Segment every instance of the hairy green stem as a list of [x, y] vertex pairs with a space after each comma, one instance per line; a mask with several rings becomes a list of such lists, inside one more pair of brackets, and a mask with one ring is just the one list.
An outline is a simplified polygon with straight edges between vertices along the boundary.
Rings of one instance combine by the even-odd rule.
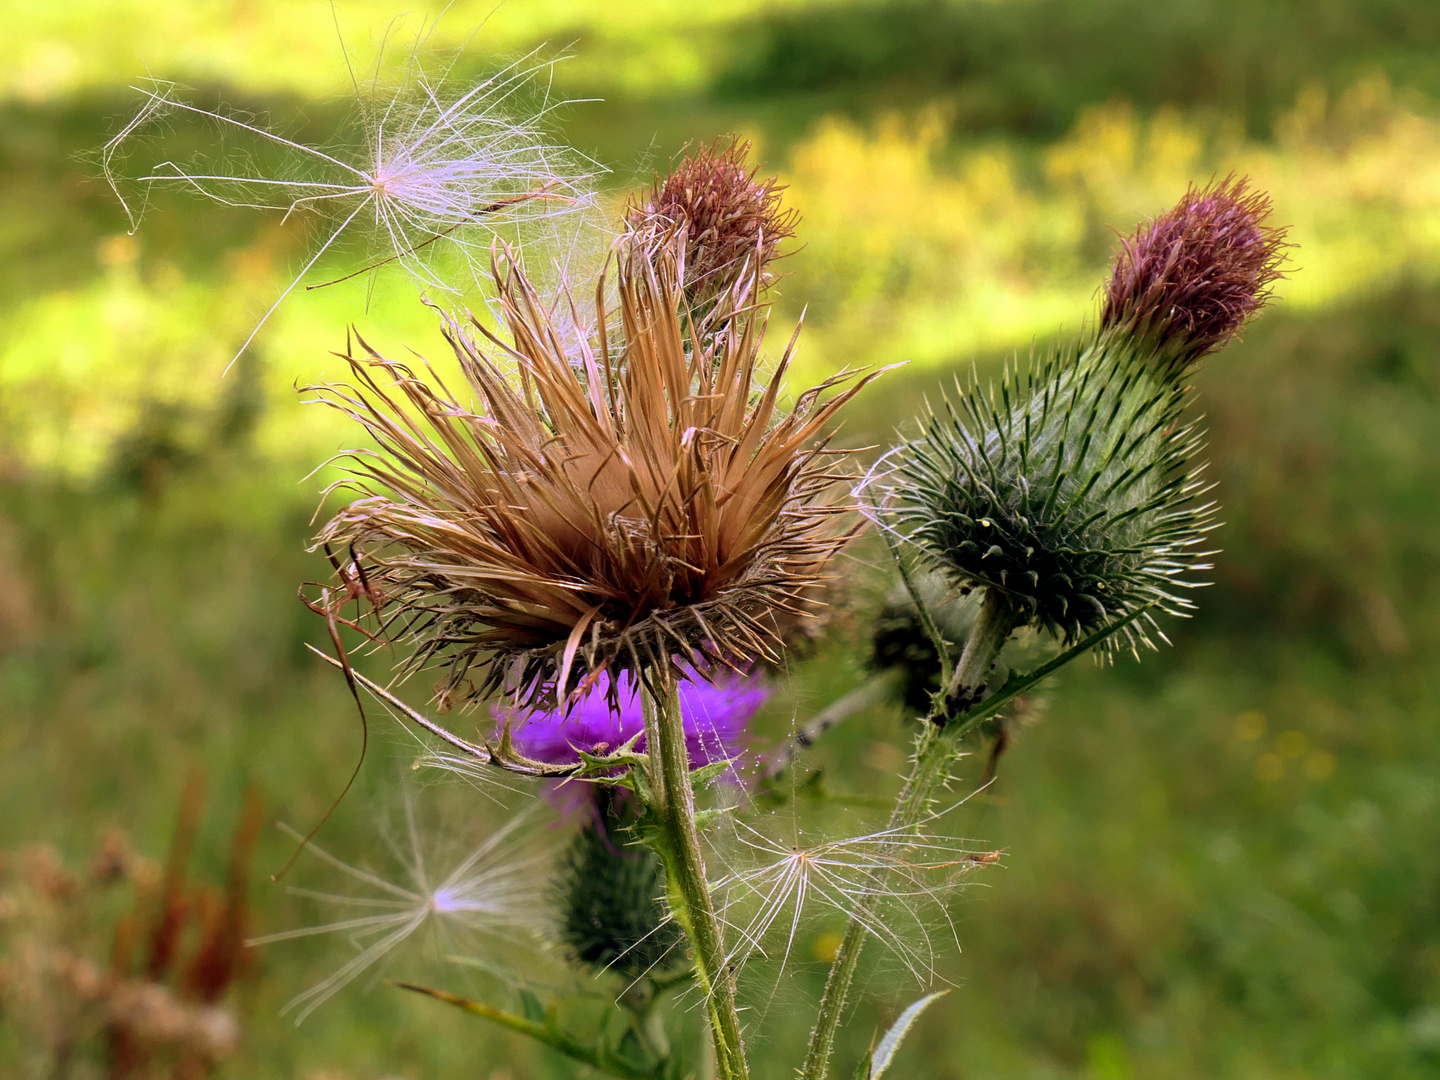
[[735, 998], [735, 979], [726, 962], [722, 933], [708, 885], [695, 820], [694, 795], [677, 686], [672, 672], [654, 672], [653, 685], [642, 690], [649, 767], [648, 776], [650, 808], [656, 819], [656, 845], [665, 866], [669, 907], [690, 941], [696, 979], [704, 996], [716, 1057], [717, 1070], [722, 1080], [746, 1080], [748, 1074]]
[[[959, 738], [972, 725], [958, 724], [948, 730], [939, 720], [980, 701], [996, 658], [1016, 623], [1001, 595], [988, 589], [960, 660], [917, 741], [911, 771], [891, 813], [888, 829], [897, 830], [916, 826], [927, 813], [937, 790], [948, 780]], [[851, 920], [831, 968], [801, 1074], [801, 1080], [825, 1080], [833, 1043], [867, 935], [866, 927], [883, 895], [883, 888], [875, 888], [862, 901]]]

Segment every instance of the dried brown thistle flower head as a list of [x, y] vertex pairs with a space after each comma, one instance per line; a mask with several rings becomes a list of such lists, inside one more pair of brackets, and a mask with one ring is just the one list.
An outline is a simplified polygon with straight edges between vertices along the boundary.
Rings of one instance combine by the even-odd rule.
[[[778, 617], [807, 610], [807, 594], [853, 529], [834, 520], [846, 507], [830, 499], [835, 477], [821, 429], [868, 378], [821, 401], [842, 376], [806, 392], [788, 413], [778, 399], [794, 341], [767, 382], [758, 376], [766, 312], [756, 308], [693, 341], [679, 277], [679, 239], [661, 252], [622, 243], [616, 278], [621, 342], [608, 340], [604, 281], [597, 290], [594, 344], [565, 345], [521, 272], [502, 259], [493, 268], [507, 340], [471, 319], [480, 339], [447, 319], [445, 332], [476, 405], [466, 404], [434, 376], [383, 358], [361, 340], [365, 356], [349, 356], [356, 385], [320, 388], [321, 398], [363, 423], [382, 449], [353, 455], [361, 497], [331, 520], [318, 538], [329, 550], [349, 552], [332, 613], [350, 597], [373, 605], [378, 622], [374, 640], [413, 643], [412, 667], [444, 665], [441, 706], [477, 699], [502, 687], [524, 704], [552, 706], [587, 687], [586, 676], [629, 670], [640, 676], [679, 659], [704, 671], [776, 655]], [[753, 297], [761, 282], [754, 266], [741, 291]]]
[[1179, 377], [1205, 355], [1219, 349], [1240, 333], [1249, 318], [1270, 300], [1272, 284], [1283, 275], [1284, 230], [1264, 224], [1272, 205], [1265, 193], [1248, 191], [1248, 179], [1231, 176], [1200, 189], [1191, 187], [1173, 209], [1145, 224], [1121, 244], [1107, 285], [1101, 320], [1102, 331], [1113, 328], [1151, 340], [1173, 374]]
[[746, 164], [751, 143], [733, 138], [726, 147], [719, 141], [690, 154], [663, 180], [657, 177], [652, 187], [628, 207], [625, 221], [631, 237], [644, 249], [665, 246], [676, 233], [683, 234], [683, 278], [686, 297], [693, 302], [713, 298], [732, 289], [744, 274], [748, 260], [756, 263], [763, 276], [781, 241], [792, 236], [798, 215], [781, 204], [781, 187], [774, 178], [757, 180], [757, 168]]

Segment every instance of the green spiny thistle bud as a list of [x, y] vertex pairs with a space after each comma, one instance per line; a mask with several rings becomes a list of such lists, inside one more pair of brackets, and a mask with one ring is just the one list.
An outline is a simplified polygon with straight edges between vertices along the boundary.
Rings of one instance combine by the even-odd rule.
[[560, 915], [559, 936], [575, 960], [599, 971], [614, 971], [630, 979], [665, 970], [683, 959], [679, 926], [668, 920], [662, 898], [665, 888], [664, 870], [656, 855], [630, 835], [634, 814], [620, 795], [607, 787], [596, 787], [593, 818], [575, 836], [561, 858], [555, 889]]
[[[907, 448], [899, 467], [895, 513], [912, 540], [961, 590], [983, 586], [1003, 597], [1015, 623], [1032, 625], [1069, 642], [1144, 608], [1181, 614], [1193, 604], [1177, 590], [1193, 585], [1180, 577], [1187, 570], [1204, 568], [1199, 547], [1212, 518], [1213, 506], [1195, 501], [1204, 488], [1192, 460], [1201, 447], [1201, 435], [1179, 418], [1183, 398], [1126, 339], [1106, 336], [1077, 355], [1058, 355], [1037, 363], [1027, 374], [1008, 373], [998, 386], [971, 390], [930, 420], [923, 436]], [[1149, 644], [1154, 618], [1148, 613], [1127, 628], [1129, 645]]]
[[1202, 540], [1213, 524], [1214, 504], [1201, 502], [1203, 434], [1181, 416], [1188, 395], [1180, 380], [1198, 358], [1232, 338], [1263, 302], [1276, 275], [1281, 232], [1260, 227], [1268, 202], [1245, 194], [1243, 180], [1197, 193], [1192, 190], [1173, 211], [1142, 228], [1117, 258], [1100, 330], [1080, 349], [1043, 358], [1024, 372], [1007, 372], [998, 385], [962, 391], [900, 455], [891, 503], [900, 526], [931, 563], [961, 589], [983, 588], [1002, 602], [1010, 625], [1029, 625], [1070, 642], [1135, 615], [1110, 646], [1153, 646], [1157, 612], [1183, 614], [1194, 605], [1182, 592], [1198, 584], [1186, 575], [1207, 568]]

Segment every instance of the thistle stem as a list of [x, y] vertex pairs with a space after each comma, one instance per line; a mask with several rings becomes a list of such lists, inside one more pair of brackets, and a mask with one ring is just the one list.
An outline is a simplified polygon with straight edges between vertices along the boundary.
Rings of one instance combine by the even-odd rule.
[[[942, 719], [970, 708], [983, 698], [987, 678], [998, 654], [1017, 623], [1000, 593], [987, 589], [979, 613], [951, 679], [917, 740], [911, 770], [892, 810], [888, 829], [897, 830], [913, 827], [925, 816], [937, 790], [948, 780], [960, 737], [970, 728], [962, 723], [947, 728]], [[884, 895], [883, 882], [877, 876], [876, 887], [864, 897], [849, 924], [830, 971], [800, 1077], [804, 1080], [825, 1080], [834, 1040], [875, 909]]]
[[828, 706], [813, 717], [773, 754], [772, 762], [766, 767], [763, 777], [765, 783], [772, 784], [780, 780], [790, 768], [800, 749], [808, 749], [822, 736], [842, 721], [885, 700], [896, 688], [900, 681], [900, 669], [893, 669], [874, 676]]
[[718, 1073], [723, 1080], [747, 1080], [748, 1074], [735, 998], [734, 974], [727, 967], [721, 930], [709, 889], [695, 821], [694, 795], [677, 686], [672, 672], [654, 672], [654, 686], [641, 690], [649, 765], [650, 808], [658, 822], [657, 846], [666, 870], [668, 900], [671, 910], [690, 941], [696, 978], [705, 1000], [715, 1050]]

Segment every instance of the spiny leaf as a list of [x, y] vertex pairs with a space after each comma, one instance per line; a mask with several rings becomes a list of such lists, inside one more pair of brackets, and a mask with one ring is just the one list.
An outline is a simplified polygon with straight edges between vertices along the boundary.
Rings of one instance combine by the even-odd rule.
[[540, 1022], [440, 990], [408, 982], [392, 981], [391, 985], [440, 1000], [511, 1030], [535, 1039], [578, 1061], [624, 1080], [663, 1080], [667, 1075], [666, 1062], [660, 1062], [652, 1066], [639, 1066], [604, 1047], [587, 1045], [558, 1027], [550, 1017]]
[[929, 994], [915, 1002], [905, 1010], [887, 1032], [873, 1051], [872, 1062], [868, 1075], [868, 1080], [879, 1080], [889, 1067], [904, 1038], [923, 1011], [940, 998], [948, 994], [948, 989]]

